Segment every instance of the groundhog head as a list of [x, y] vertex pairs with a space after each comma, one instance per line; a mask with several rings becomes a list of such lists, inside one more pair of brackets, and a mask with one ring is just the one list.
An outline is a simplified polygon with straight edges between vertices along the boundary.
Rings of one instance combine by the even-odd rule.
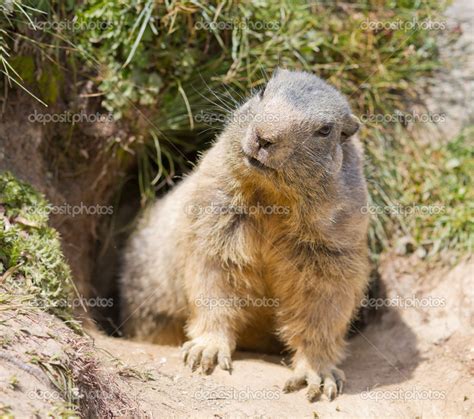
[[314, 179], [333, 174], [340, 170], [343, 158], [343, 146], [359, 128], [359, 123], [352, 113], [347, 101], [337, 90], [314, 75], [304, 72], [291, 71], [278, 69], [265, 87], [255, 95], [239, 109], [237, 113], [240, 136], [241, 157], [246, 167], [266, 176], [279, 174], [295, 179], [301, 176], [310, 176]]

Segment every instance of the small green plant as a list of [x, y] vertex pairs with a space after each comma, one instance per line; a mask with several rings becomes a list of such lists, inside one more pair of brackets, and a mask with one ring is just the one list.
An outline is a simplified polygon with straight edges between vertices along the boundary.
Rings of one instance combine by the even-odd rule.
[[9, 379], [8, 382], [8, 386], [13, 390], [18, 390], [20, 387], [20, 383], [17, 376], [16, 375], [12, 375]]
[[6, 29], [2, 28], [2, 24], [10, 28], [14, 27], [12, 20], [14, 20], [14, 15], [16, 14], [20, 15], [23, 20], [34, 27], [34, 23], [30, 16], [33, 12], [38, 13], [42, 13], [42, 11], [30, 6], [19, 0], [10, 0], [0, 6], [0, 72], [5, 78], [5, 82], [10, 86], [14, 85], [26, 92], [47, 107], [47, 104], [34, 94], [30, 90], [23, 85], [25, 81], [10, 62], [12, 60], [9, 45], [6, 39], [9, 35]]
[[145, 382], [150, 381], [155, 381], [156, 379], [152, 371], [147, 370], [143, 370], [139, 368], [135, 368], [128, 365], [116, 358], [113, 361], [114, 365], [118, 368], [120, 376], [134, 378], [141, 381]]
[[17, 180], [14, 176], [7, 172], [0, 174], [0, 284], [8, 287], [9, 292], [23, 295], [23, 299], [29, 304], [53, 313], [64, 319], [71, 319], [72, 311], [69, 303], [73, 290], [70, 270], [63, 257], [57, 232], [47, 225], [50, 208], [44, 197], [27, 184]]
[[14, 417], [11, 413], [12, 409], [10, 405], [7, 405], [1, 402], [0, 403], [0, 413], [2, 416], [2, 418], [6, 418], [10, 419], [11, 418], [13, 419]]
[[30, 362], [39, 366], [43, 371], [59, 394], [65, 398], [67, 406], [61, 405], [63, 408], [67, 407], [68, 409], [75, 410], [79, 403], [79, 390], [75, 387], [74, 382], [73, 373], [69, 365], [64, 361], [66, 360], [53, 357], [47, 357], [36, 354], [31, 354]]

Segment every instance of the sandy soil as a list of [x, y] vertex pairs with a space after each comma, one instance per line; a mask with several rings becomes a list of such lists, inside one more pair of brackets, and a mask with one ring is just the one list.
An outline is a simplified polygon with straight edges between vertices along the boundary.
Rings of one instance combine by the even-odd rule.
[[285, 364], [289, 361], [281, 357], [241, 352], [235, 355], [233, 375], [217, 369], [211, 377], [191, 372], [182, 364], [179, 348], [138, 343], [96, 335], [96, 347], [105, 349], [104, 361], [109, 363], [111, 354], [130, 367], [153, 379], [130, 379], [123, 389], [139, 404], [144, 415], [155, 417], [173, 416], [214, 417], [361, 417], [368, 418], [391, 417], [422, 418], [445, 417], [473, 417], [474, 379], [474, 341], [472, 331], [474, 308], [473, 260], [465, 260], [450, 270], [416, 271], [427, 268], [413, 257], [410, 258], [386, 258], [383, 277], [387, 287], [387, 303], [393, 307], [386, 309], [379, 320], [350, 341], [349, 356], [343, 365], [348, 381], [343, 394], [333, 401], [322, 400], [313, 404], [308, 403], [303, 390], [293, 394], [284, 394], [280, 389], [291, 371]]
[[[182, 363], [179, 348], [139, 343], [105, 336], [94, 331], [90, 337], [79, 337], [59, 320], [45, 313], [26, 311], [20, 305], [10, 304], [9, 308], [0, 310], [0, 414], [11, 414], [15, 417], [41, 417], [67, 415], [67, 394], [64, 389], [82, 394], [81, 413], [86, 417], [266, 417], [409, 418], [473, 418], [474, 376], [474, 275], [474, 259], [466, 258], [451, 268], [429, 267], [415, 256], [405, 257], [387, 255], [381, 266], [382, 279], [387, 288], [385, 300], [366, 301], [370, 304], [385, 305], [376, 321], [350, 340], [348, 357], [342, 365], [348, 380], [343, 394], [331, 402], [323, 399], [311, 405], [305, 398], [304, 390], [291, 394], [283, 394], [281, 389], [290, 372], [284, 357], [239, 352], [235, 354], [233, 375], [218, 369], [210, 376], [190, 372]], [[67, 386], [63, 379], [74, 376], [76, 390]]]

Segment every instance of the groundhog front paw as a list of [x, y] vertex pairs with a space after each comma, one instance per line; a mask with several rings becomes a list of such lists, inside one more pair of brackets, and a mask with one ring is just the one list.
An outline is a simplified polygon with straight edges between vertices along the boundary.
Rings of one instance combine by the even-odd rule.
[[201, 365], [203, 373], [208, 374], [212, 373], [217, 363], [224, 370], [231, 372], [232, 367], [231, 358], [231, 349], [229, 344], [220, 338], [209, 336], [203, 336], [184, 343], [182, 348], [183, 356], [183, 360], [185, 364], [191, 367], [192, 371], [194, 371]]
[[308, 386], [307, 395], [307, 399], [311, 402], [317, 401], [323, 393], [329, 400], [333, 400], [337, 395], [342, 393], [343, 387], [345, 380], [345, 375], [343, 371], [335, 367], [331, 367], [318, 372], [310, 368], [304, 369], [295, 369], [294, 374], [286, 382], [283, 391], [286, 393], [296, 391], [304, 387]]

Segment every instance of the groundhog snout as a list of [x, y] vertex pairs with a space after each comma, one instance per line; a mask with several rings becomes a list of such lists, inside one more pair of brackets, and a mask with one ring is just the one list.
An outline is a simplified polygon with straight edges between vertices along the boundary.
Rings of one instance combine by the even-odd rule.
[[250, 126], [242, 142], [242, 149], [246, 157], [254, 159], [267, 167], [276, 169], [279, 165], [279, 162], [283, 157], [285, 147], [282, 138], [272, 133], [257, 126]]
[[266, 158], [269, 154], [271, 149], [274, 150], [275, 146], [275, 139], [270, 138], [270, 136], [255, 127], [249, 127], [248, 133], [244, 142], [244, 151], [248, 154], [257, 159], [261, 153], [261, 157]]

